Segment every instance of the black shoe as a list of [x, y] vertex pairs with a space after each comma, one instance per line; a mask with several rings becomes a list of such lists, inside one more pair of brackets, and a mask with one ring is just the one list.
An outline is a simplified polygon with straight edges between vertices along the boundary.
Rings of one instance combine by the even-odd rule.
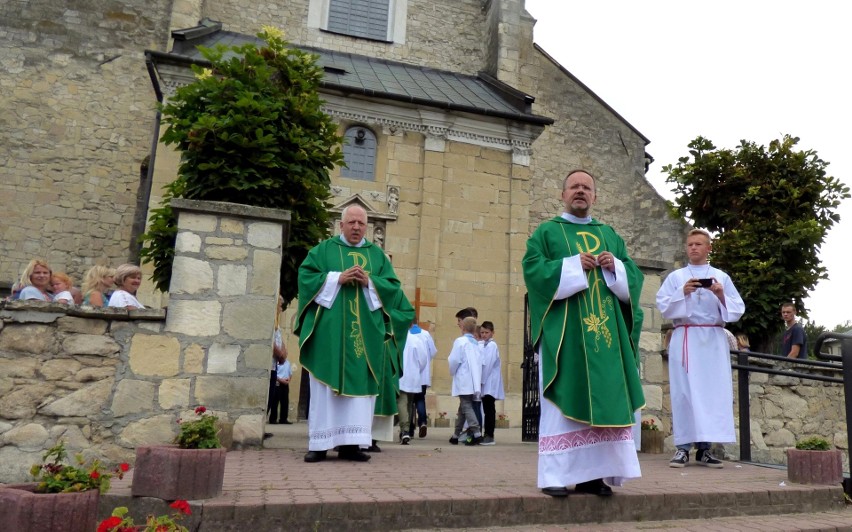
[[712, 455], [709, 449], [699, 449], [696, 454], [696, 463], [707, 467], [714, 468], [723, 468], [723, 463]]
[[424, 438], [427, 434], [427, 426], [425, 425], [421, 425], [419, 428], [419, 435], [418, 433], [419, 438]]
[[579, 483], [575, 486], [575, 491], [582, 493], [586, 493], [604, 497], [613, 495], [612, 489], [607, 485], [606, 485], [602, 479], [595, 479], [587, 482]]
[[689, 452], [681, 449], [677, 449], [676, 453], [670, 461], [669, 466], [673, 468], [682, 468], [686, 466], [689, 461]]
[[459, 440], [457, 436], [454, 435], [450, 437], [449, 442], [449, 443], [453, 445], [457, 445], [459, 441]]
[[377, 440], [372, 440], [372, 442], [371, 446], [365, 449], [366, 452], [381, 452], [381, 450], [377, 444]]
[[273, 434], [271, 433], [265, 432], [263, 435], [263, 440], [269, 439], [269, 438], [273, 437]]
[[552, 497], [558, 498], [567, 497], [569, 493], [568, 489], [564, 487], [547, 487], [540, 489], [543, 493]]
[[305, 454], [304, 459], [305, 462], [312, 463], [320, 462], [325, 460], [327, 456], [327, 451], [323, 450], [324, 451], [309, 451]]
[[401, 434], [400, 435], [400, 444], [403, 445], [409, 445], [410, 439], [411, 441], [411, 436], [407, 433], [403, 433]]
[[354, 445], [347, 445], [345, 446], [341, 446], [338, 452], [338, 458], [340, 459], [359, 462], [366, 462], [370, 460], [371, 456], [364, 452], [360, 451], [358, 447]]
[[283, 424], [288, 425], [293, 423], [290, 422], [285, 420], [285, 421], [280, 422], [280, 424]]

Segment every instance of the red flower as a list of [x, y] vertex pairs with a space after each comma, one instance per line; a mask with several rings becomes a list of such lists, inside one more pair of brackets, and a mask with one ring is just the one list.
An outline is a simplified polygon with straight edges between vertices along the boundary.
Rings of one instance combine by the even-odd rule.
[[129, 464], [125, 463], [121, 463], [119, 466], [120, 470], [123, 472], [127, 472], [130, 468]]
[[175, 500], [169, 507], [179, 510], [182, 514], [190, 515], [191, 511], [190, 506], [186, 500]]
[[97, 472], [99, 471], [92, 471], [90, 474], [90, 478], [94, 479], [98, 479], [100, 476], [101, 475]]
[[203, 406], [199, 406], [195, 409], [195, 413], [199, 415], [200, 415], [206, 412], [207, 408]]
[[97, 528], [97, 532], [107, 532], [117, 526], [121, 524], [122, 519], [116, 516], [111, 516], [102, 521]]

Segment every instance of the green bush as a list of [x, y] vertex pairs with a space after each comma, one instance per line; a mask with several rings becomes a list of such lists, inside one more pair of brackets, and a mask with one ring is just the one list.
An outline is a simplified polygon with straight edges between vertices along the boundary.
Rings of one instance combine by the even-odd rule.
[[288, 47], [281, 30], [265, 26], [258, 36], [260, 43], [200, 50], [210, 64], [208, 69], [194, 64], [195, 81], [178, 89], [168, 102], [160, 106], [166, 129], [161, 140], [167, 145], [175, 145], [182, 154], [177, 179], [165, 187], [162, 207], [152, 210], [148, 232], [141, 237], [143, 262], [154, 264], [153, 280], [159, 290], [168, 291], [177, 229], [175, 216], [169, 204], [173, 197], [212, 201], [220, 201], [289, 210], [291, 214], [290, 239], [283, 252], [280, 288], [286, 305], [297, 295], [297, 269], [311, 248], [328, 235], [330, 170], [343, 162], [340, 137], [332, 119], [322, 112], [318, 90], [323, 73], [314, 56]]
[[801, 440], [796, 444], [796, 449], [803, 450], [831, 450], [832, 448], [831, 444], [825, 439], [820, 437], [813, 437]]

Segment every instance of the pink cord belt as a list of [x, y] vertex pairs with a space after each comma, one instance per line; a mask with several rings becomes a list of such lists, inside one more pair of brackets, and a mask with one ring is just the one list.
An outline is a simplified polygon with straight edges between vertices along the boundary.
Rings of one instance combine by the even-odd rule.
[[684, 324], [680, 325], [676, 325], [674, 329], [680, 328], [684, 328], [684, 331], [682, 347], [682, 365], [688, 374], [689, 359], [688, 354], [688, 332], [689, 328], [699, 327], [706, 328], [710, 328], [715, 327], [722, 328], [722, 325], [712, 324]]

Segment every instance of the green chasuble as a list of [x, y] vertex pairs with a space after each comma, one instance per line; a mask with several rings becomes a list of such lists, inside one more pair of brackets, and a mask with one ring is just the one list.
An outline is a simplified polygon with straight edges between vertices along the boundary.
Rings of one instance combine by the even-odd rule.
[[[523, 262], [523, 270], [528, 292], [532, 343], [541, 349], [542, 385], [544, 396], [556, 405], [567, 418], [594, 426], [605, 427], [629, 426], [635, 423], [634, 412], [644, 406], [644, 397], [638, 372], [638, 341], [644, 315], [638, 303], [643, 281], [642, 273], [628, 255], [625, 244], [612, 228], [593, 219], [589, 224], [576, 224], [559, 217], [541, 224], [529, 240]], [[600, 267], [586, 272], [589, 288], [564, 299], [554, 301], [561, 278], [563, 258], [586, 252], [597, 255], [607, 250], [623, 262], [627, 273], [630, 298], [628, 303], [621, 302], [607, 286]]]
[[[299, 337], [301, 364], [318, 380], [343, 396], [376, 396], [379, 392], [385, 375], [399, 375], [392, 369], [401, 367], [401, 355], [414, 312], [403, 292], [389, 260], [382, 250], [369, 242], [360, 247], [348, 246], [337, 236], [320, 243], [311, 250], [299, 268], [298, 313], [294, 331]], [[342, 272], [357, 263], [368, 273], [383, 307], [371, 312], [362, 285], [355, 283], [342, 285], [330, 309], [318, 305], [314, 300], [321, 290], [329, 272]], [[391, 347], [386, 349], [386, 342], [390, 342]]]

